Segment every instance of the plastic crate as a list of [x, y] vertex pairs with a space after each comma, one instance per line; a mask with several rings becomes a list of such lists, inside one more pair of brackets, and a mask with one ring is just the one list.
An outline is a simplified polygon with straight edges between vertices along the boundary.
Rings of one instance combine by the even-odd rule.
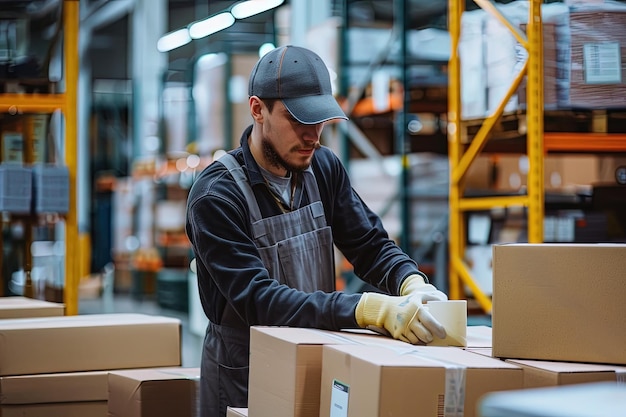
[[33, 168], [33, 211], [36, 213], [53, 213], [66, 214], [69, 210], [69, 172], [68, 168], [64, 166], [44, 165], [35, 165]]
[[0, 164], [0, 211], [18, 214], [30, 213], [32, 197], [32, 169], [19, 164]]

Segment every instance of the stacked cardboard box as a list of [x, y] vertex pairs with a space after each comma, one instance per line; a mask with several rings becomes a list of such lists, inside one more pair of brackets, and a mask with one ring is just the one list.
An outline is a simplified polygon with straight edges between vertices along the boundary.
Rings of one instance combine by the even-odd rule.
[[11, 296], [7, 297], [0, 297], [0, 319], [26, 318], [35, 317], [41, 317], [64, 316], [65, 308], [64, 304], [35, 299], [19, 296]]
[[519, 389], [522, 385], [522, 370], [517, 366], [498, 360], [479, 355], [455, 347], [413, 347], [396, 350], [381, 346], [353, 345], [328, 345], [323, 348], [322, 376], [320, 399], [320, 417], [334, 416], [333, 410], [344, 407], [347, 417], [374, 417], [386, 415], [412, 415], [419, 409], [421, 415], [436, 416], [442, 407], [452, 415], [474, 416], [478, 400], [485, 394], [496, 391]]
[[95, 371], [93, 372], [80, 372], [28, 375], [5, 376], [0, 378], [0, 412], [2, 416], [36, 416], [49, 417], [58, 416], [71, 417], [94, 416], [106, 416], [108, 391], [107, 386], [107, 371]]
[[436, 415], [438, 407], [448, 406], [473, 417], [477, 399], [489, 391], [521, 388], [523, 383], [522, 369], [515, 365], [453, 347], [415, 346], [369, 332], [359, 331], [332, 332], [313, 329], [270, 327], [252, 327], [251, 334], [249, 396], [249, 408], [251, 415], [262, 417], [278, 417], [282, 416], [311, 417], [331, 415], [331, 408], [345, 407], [343, 416], [409, 415], [408, 410], [414, 410], [418, 399], [420, 409], [433, 411], [423, 415]]
[[136, 314], [96, 314], [92, 315], [7, 319], [0, 320], [0, 414], [4, 416], [65, 417], [82, 416], [106, 416], [108, 395], [107, 374], [110, 370], [155, 367], [177, 367], [181, 365], [180, 332], [181, 321], [173, 318]]
[[623, 320], [626, 315], [626, 304], [624, 298], [626, 283], [624, 276], [626, 269], [626, 244], [564, 244], [502, 244], [493, 246], [493, 271], [494, 283], [493, 306], [493, 355], [500, 358], [563, 361], [626, 365], [626, 335], [623, 331]]
[[108, 372], [108, 412], [110, 416], [121, 417], [167, 417], [171, 416], [184, 417], [199, 417], [199, 390], [200, 368], [193, 368], [172, 367], [164, 368], [134, 369]]

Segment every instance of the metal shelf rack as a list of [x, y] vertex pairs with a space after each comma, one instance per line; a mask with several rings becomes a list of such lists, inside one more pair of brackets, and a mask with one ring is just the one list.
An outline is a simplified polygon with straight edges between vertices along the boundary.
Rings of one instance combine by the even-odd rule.
[[[78, 313], [78, 294], [80, 263], [67, 255], [78, 256], [80, 250], [77, 211], [77, 201], [76, 184], [78, 155], [77, 142], [77, 104], [78, 66], [79, 0], [64, 0], [62, 4], [63, 12], [63, 59], [65, 91], [61, 93], [43, 94], [0, 94], [0, 112], [14, 114], [18, 113], [51, 112], [60, 111], [64, 116], [64, 139], [64, 163], [68, 167], [70, 184], [69, 193], [69, 212], [64, 216], [65, 224], [65, 282], [63, 296], [67, 315], [74, 315]], [[27, 255], [25, 271], [31, 262]], [[27, 238], [25, 244], [29, 247], [31, 242]], [[29, 255], [29, 248], [25, 252]]]

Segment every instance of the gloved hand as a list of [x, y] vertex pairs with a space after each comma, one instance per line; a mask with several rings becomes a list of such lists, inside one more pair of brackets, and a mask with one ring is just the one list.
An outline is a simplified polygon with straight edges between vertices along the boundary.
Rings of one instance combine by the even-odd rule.
[[371, 292], [364, 292], [356, 308], [355, 316], [359, 326], [377, 331], [382, 330], [393, 338], [416, 345], [420, 340], [425, 343], [430, 343], [433, 339], [433, 333], [443, 339], [446, 334], [445, 330], [422, 305], [419, 295], [393, 296]]
[[448, 300], [447, 295], [439, 290], [431, 284], [427, 284], [422, 276], [417, 274], [414, 274], [407, 277], [403, 282], [401, 286], [400, 293], [402, 295], [419, 295], [421, 298], [421, 303], [423, 304], [429, 301], [444, 301]]

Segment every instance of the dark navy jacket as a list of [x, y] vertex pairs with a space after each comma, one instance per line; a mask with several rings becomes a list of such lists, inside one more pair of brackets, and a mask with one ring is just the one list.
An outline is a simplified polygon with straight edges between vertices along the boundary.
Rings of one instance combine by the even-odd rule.
[[[280, 284], [269, 277], [250, 235], [249, 209], [245, 197], [224, 165], [220, 163], [211, 163], [197, 178], [188, 195], [186, 231], [196, 257], [200, 297], [204, 311], [211, 322], [220, 324], [225, 306], [228, 302], [242, 321], [248, 325], [266, 325], [316, 328], [330, 330], [358, 328], [355, 317], [355, 309], [361, 295], [340, 292], [326, 293], [321, 292], [307, 293]], [[315, 151], [311, 166], [318, 185], [327, 223], [331, 226], [335, 245], [353, 266], [356, 275], [386, 293], [397, 295], [402, 281], [407, 275], [418, 273], [417, 264], [402, 251], [389, 237], [377, 215], [370, 210], [352, 188], [346, 171], [338, 157], [326, 146]], [[264, 218], [281, 213], [265, 182], [246, 142], [252, 127], [248, 127], [242, 135], [240, 147], [231, 152], [246, 171]], [[297, 207], [308, 204], [306, 193], [298, 192], [295, 199]]]

